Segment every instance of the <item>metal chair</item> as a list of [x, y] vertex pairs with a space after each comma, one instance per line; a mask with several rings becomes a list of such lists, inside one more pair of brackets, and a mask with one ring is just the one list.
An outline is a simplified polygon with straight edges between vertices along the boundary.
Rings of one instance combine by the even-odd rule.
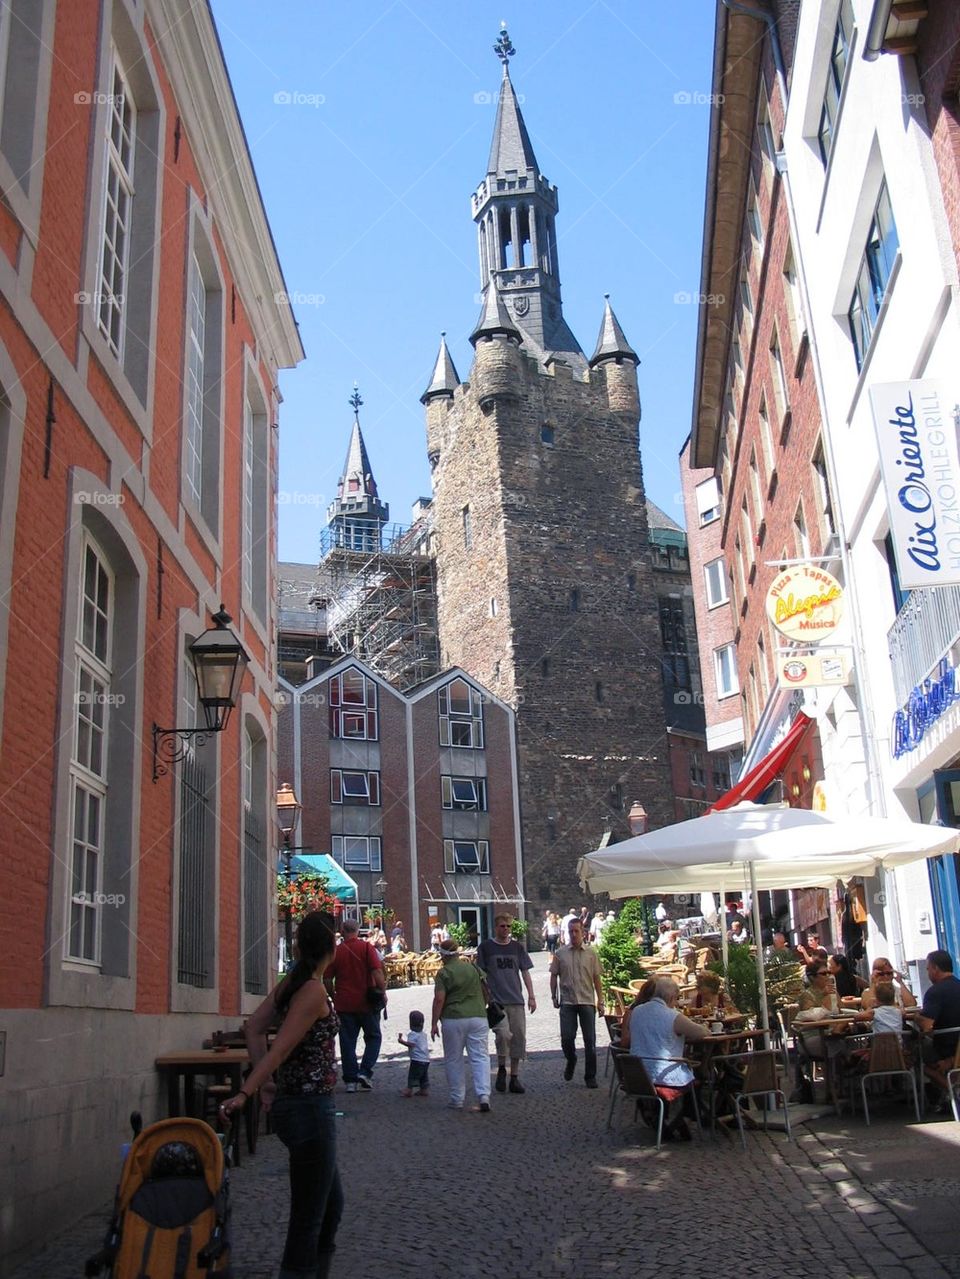
[[762, 1098], [764, 1132], [768, 1127], [768, 1100], [771, 1095], [781, 1098], [787, 1139], [793, 1141], [786, 1095], [780, 1087], [777, 1073], [778, 1051], [771, 1049], [760, 1049], [749, 1052], [729, 1055], [719, 1059], [717, 1065], [743, 1064], [744, 1068], [743, 1084], [739, 1092], [734, 1095], [734, 1110], [743, 1149], [747, 1148], [741, 1103], [752, 1099]]
[[[642, 1107], [656, 1106], [656, 1151], [661, 1150], [664, 1118], [666, 1113], [666, 1104], [649, 1077], [643, 1059], [621, 1050], [616, 1050], [613, 1060], [618, 1084], [618, 1088], [612, 1092], [607, 1122], [607, 1131], [611, 1128], [614, 1109], [618, 1093], [622, 1093], [624, 1099], [635, 1100], [635, 1120]], [[689, 1092], [692, 1101], [697, 1129], [702, 1132], [699, 1107], [693, 1085], [687, 1085], [682, 1091]], [[678, 1062], [683, 1059], [665, 1059]], [[658, 1062], [665, 1060], [657, 1057]]]
[[617, 1015], [605, 1013], [604, 1018], [607, 1027], [609, 1038], [605, 1059], [604, 1078], [608, 1073], [612, 1055], [614, 1050], [619, 1047], [621, 1035], [621, 1019]]
[[882, 1032], [872, 1034], [866, 1071], [861, 1080], [860, 1089], [866, 1123], [870, 1125], [870, 1119], [867, 1101], [867, 1083], [873, 1080], [902, 1076], [908, 1081], [913, 1100], [917, 1123], [921, 1118], [918, 1091], [913, 1070], [907, 1066], [904, 1056], [901, 1036], [895, 1032]]
[[957, 1090], [960, 1085], [960, 1040], [958, 1040], [953, 1067], [947, 1074], [948, 1088], [948, 1093], [953, 1114], [955, 1120], [960, 1123], [960, 1101]]

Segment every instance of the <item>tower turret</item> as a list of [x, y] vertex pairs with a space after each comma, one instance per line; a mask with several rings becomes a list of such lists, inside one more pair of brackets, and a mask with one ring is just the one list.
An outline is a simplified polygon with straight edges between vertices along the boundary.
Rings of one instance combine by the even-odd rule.
[[551, 353], [562, 358], [581, 374], [586, 371], [586, 358], [562, 315], [555, 220], [559, 205], [557, 189], [541, 174], [509, 74], [509, 59], [515, 51], [504, 28], [495, 48], [504, 67], [487, 173], [473, 197], [473, 216], [478, 228], [481, 281], [485, 291], [491, 278], [521, 333], [526, 350], [544, 362]]
[[443, 443], [443, 430], [453, 397], [460, 380], [445, 341], [445, 333], [441, 332], [440, 346], [432, 377], [428, 387], [421, 397], [421, 403], [425, 406], [427, 437], [428, 460], [432, 469], [438, 462]]
[[365, 551], [380, 548], [383, 528], [389, 517], [389, 506], [380, 500], [359, 422], [359, 409], [363, 402], [355, 382], [353, 394], [349, 402], [355, 413], [345, 464], [338, 485], [337, 496], [327, 509], [327, 522], [332, 535], [333, 545], [349, 549]]
[[603, 318], [595, 351], [590, 361], [591, 369], [596, 370], [603, 376], [610, 409], [639, 421], [641, 413], [636, 369], [640, 361], [638, 356], [627, 340], [606, 294]]

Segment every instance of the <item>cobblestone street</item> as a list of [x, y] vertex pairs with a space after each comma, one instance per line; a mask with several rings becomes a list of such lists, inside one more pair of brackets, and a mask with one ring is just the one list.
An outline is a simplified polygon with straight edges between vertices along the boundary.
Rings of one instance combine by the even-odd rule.
[[[413, 1007], [429, 1015], [431, 987], [392, 991], [382, 1057], [372, 1094], [337, 1094], [342, 1113], [340, 1159], [347, 1200], [334, 1274], [362, 1279], [490, 1279], [563, 1279], [584, 1273], [628, 1275], [633, 1279], [717, 1275], [830, 1279], [960, 1276], [954, 1213], [960, 1184], [960, 1127], [949, 1118], [910, 1125], [902, 1108], [878, 1105], [875, 1124], [826, 1117], [798, 1130], [799, 1142], [787, 1143], [782, 1133], [749, 1134], [747, 1153], [728, 1134], [654, 1151], [649, 1130], [631, 1125], [631, 1107], [620, 1105], [610, 1134], [605, 1128], [609, 1092], [585, 1090], [580, 1069], [571, 1084], [563, 1083], [556, 1014], [550, 1005], [545, 956], [537, 955], [534, 976], [540, 1009], [530, 1020], [532, 1058], [525, 1067], [526, 1095], [493, 1094], [491, 1115], [446, 1111], [442, 1063], [436, 1046], [429, 1100], [401, 1098], [407, 1056], [395, 1041]], [[278, 1268], [288, 1204], [285, 1151], [271, 1135], [232, 1175], [236, 1279], [272, 1279]], [[109, 1212], [106, 1203], [15, 1273], [15, 1279], [73, 1279], [101, 1240]]]

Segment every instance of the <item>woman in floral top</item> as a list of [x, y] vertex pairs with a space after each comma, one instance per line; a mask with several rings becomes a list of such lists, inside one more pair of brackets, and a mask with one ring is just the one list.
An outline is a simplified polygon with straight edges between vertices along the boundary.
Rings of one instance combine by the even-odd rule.
[[[335, 1052], [339, 1023], [322, 982], [323, 973], [333, 958], [335, 946], [334, 920], [329, 915], [313, 912], [304, 917], [297, 929], [295, 966], [246, 1022], [245, 1033], [253, 1067], [239, 1093], [220, 1107], [227, 1118], [260, 1089], [263, 1108], [272, 1111], [274, 1128], [289, 1152], [291, 1204], [287, 1236], [279, 1279], [307, 1276], [325, 1279], [329, 1274], [344, 1200], [336, 1165], [335, 1107], [332, 1094], [336, 1080]], [[271, 1047], [267, 1050], [267, 1031], [278, 1020], [279, 1029]]]

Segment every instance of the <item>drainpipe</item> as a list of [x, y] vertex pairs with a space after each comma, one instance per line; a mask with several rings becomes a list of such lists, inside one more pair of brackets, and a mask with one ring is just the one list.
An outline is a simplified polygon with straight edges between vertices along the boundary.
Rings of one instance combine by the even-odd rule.
[[868, 27], [864, 50], [861, 56], [868, 61], [874, 61], [881, 55], [892, 6], [894, 0], [875, 0], [873, 9]]
[[[864, 749], [868, 789], [868, 809], [880, 816], [887, 816], [886, 798], [881, 782], [881, 774], [869, 708], [872, 704], [862, 638], [862, 618], [854, 575], [851, 570], [844, 515], [840, 502], [834, 499], [833, 505], [844, 585], [850, 604], [854, 686], [856, 691], [859, 727]], [[829, 407], [825, 392], [803, 254], [803, 243], [798, 231], [790, 177], [783, 152], [777, 156], [777, 169], [781, 176], [797, 273], [808, 323], [808, 339], [823, 427], [823, 443], [829, 491], [836, 497], [838, 489]], [[786, 119], [789, 102], [786, 72], [775, 17], [763, 0], [721, 0], [727, 9], [763, 21], [767, 26]], [[902, 971], [905, 964], [895, 879], [893, 874], [880, 870], [881, 893], [886, 895], [886, 914], [897, 969]], [[890, 8], [891, 0], [877, 0], [868, 35], [872, 38], [878, 23], [878, 12]]]

